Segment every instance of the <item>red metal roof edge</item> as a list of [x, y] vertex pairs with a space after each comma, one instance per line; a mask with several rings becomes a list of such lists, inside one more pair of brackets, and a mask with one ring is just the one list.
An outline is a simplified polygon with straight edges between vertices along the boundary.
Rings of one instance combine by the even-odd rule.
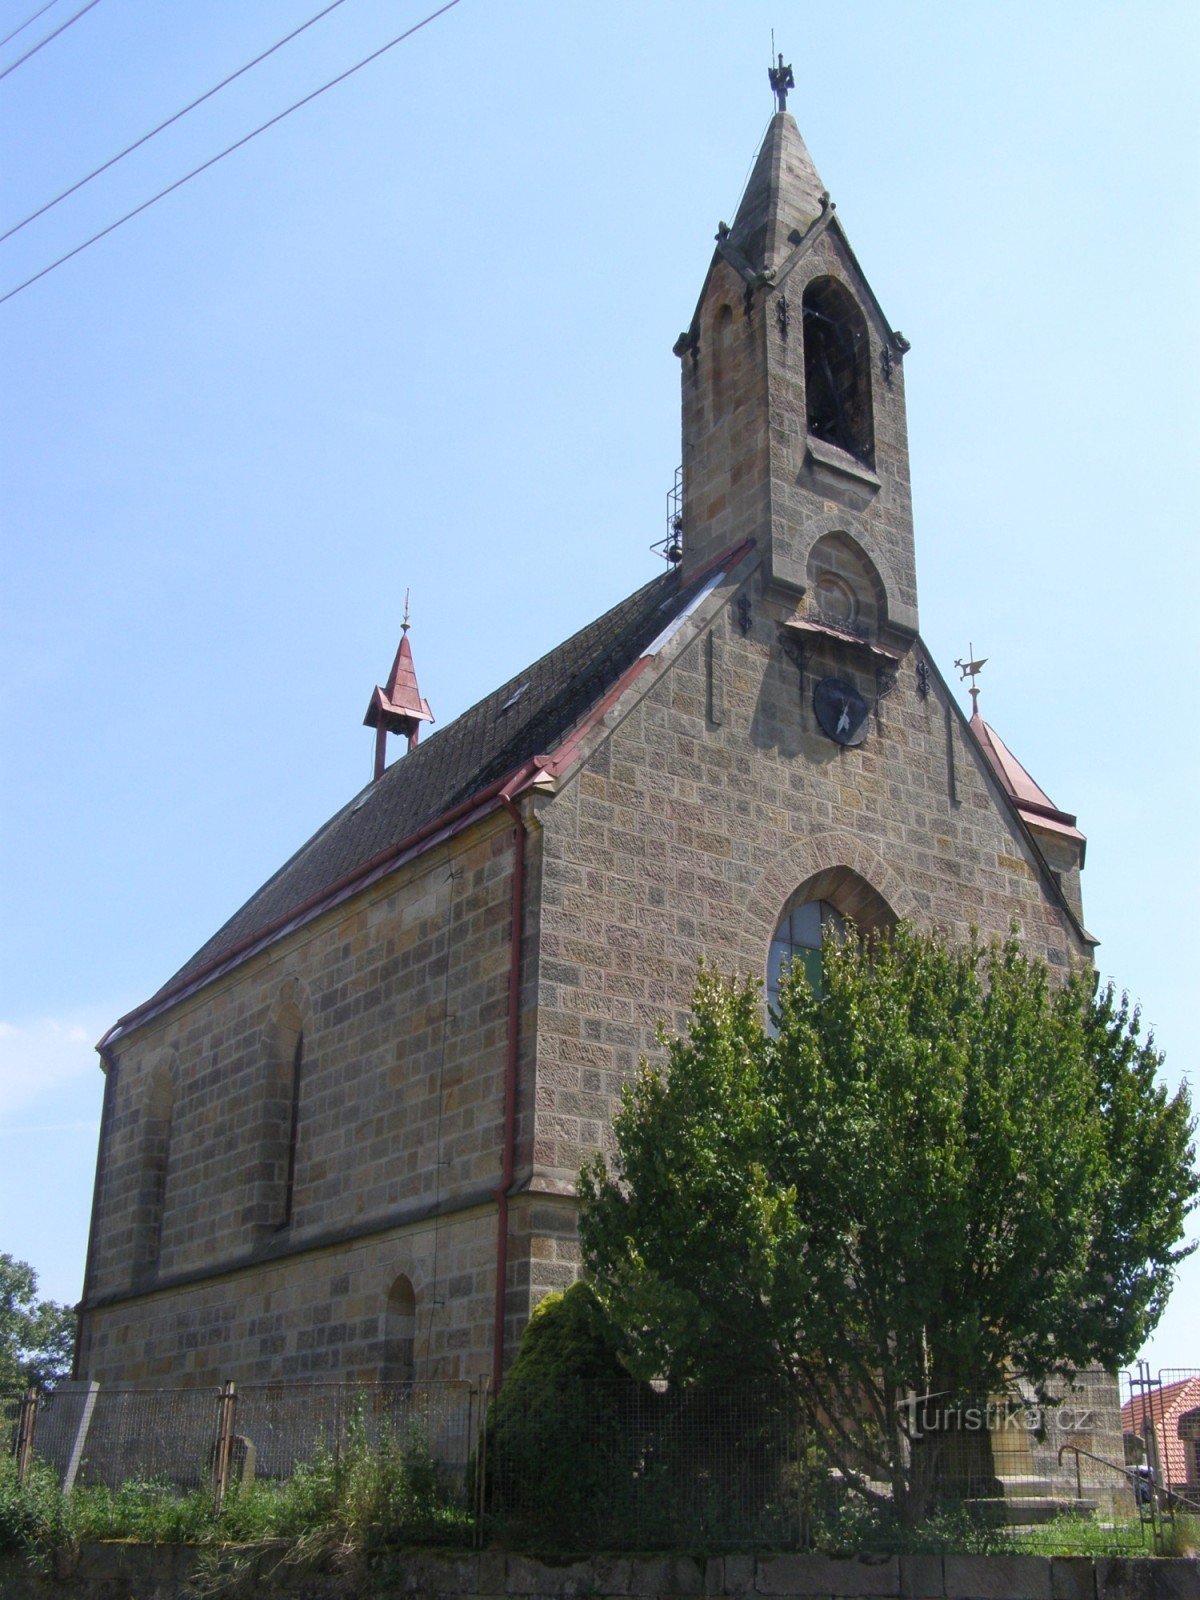
[[155, 1014], [186, 991], [202, 986], [221, 969], [229, 970], [243, 958], [270, 943], [272, 939], [299, 919], [307, 920], [345, 896], [346, 892], [363, 882], [398, 857], [406, 856], [417, 846], [474, 812], [485, 815], [493, 800], [499, 800], [505, 791], [511, 799], [547, 765], [543, 757], [531, 757], [511, 772], [360, 865], [273, 922], [261, 927], [203, 966], [118, 1019], [95, 1046], [102, 1051], [115, 1034]]
[[970, 719], [969, 725], [982, 746], [999, 778], [1019, 807], [1032, 813], [1049, 817], [1068, 826], [1075, 826], [1078, 818], [1056, 806], [1046, 792], [992, 726], [976, 710]]
[[[408, 855], [413, 848], [476, 809], [484, 813], [491, 801], [515, 798], [545, 770], [558, 777], [587, 734], [651, 662], [645, 654], [631, 664], [612, 687], [578, 723], [553, 757], [535, 754], [506, 775], [380, 853], [274, 921], [245, 938], [195, 972], [118, 1019], [99, 1040], [96, 1050], [103, 1050], [118, 1032], [150, 1018], [176, 999], [240, 964], [241, 960], [265, 947], [300, 918], [307, 920], [344, 898], [346, 891], [362, 883], [395, 858]], [[732, 570], [757, 543], [750, 537], [715, 558], [689, 580], [689, 589], [723, 567]]]
[[[551, 757], [545, 758], [545, 769], [558, 778], [575, 756], [587, 735], [650, 665], [653, 658], [643, 652], [625, 671], [611, 688], [584, 716]], [[731, 570], [757, 545], [753, 538], [749, 538], [719, 555], [689, 580], [689, 588], [702, 583], [716, 571]]]
[[855, 646], [861, 650], [895, 664], [901, 659], [898, 654], [849, 630], [808, 617], [793, 617], [784, 621], [781, 626], [787, 629], [831, 638]]

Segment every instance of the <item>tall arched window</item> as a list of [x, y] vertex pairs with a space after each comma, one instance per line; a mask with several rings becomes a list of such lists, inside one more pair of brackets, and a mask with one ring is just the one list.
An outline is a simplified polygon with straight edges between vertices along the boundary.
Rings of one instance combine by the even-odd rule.
[[302, 1115], [307, 1082], [311, 1077], [311, 1030], [305, 1039], [305, 1019], [311, 1015], [306, 993], [296, 980], [288, 979], [264, 1028], [260, 1076], [257, 1086], [257, 1122], [250, 1139], [257, 1156], [246, 1168], [253, 1179], [243, 1216], [253, 1238], [263, 1239], [292, 1225], [304, 1167], [301, 1157], [305, 1132]]
[[303, 1057], [303, 1031], [296, 1038], [291, 1067], [290, 1100], [288, 1126], [288, 1138], [281, 1221], [277, 1224], [282, 1228], [290, 1225], [293, 1213], [300, 1110], [301, 1076]]
[[778, 1008], [780, 984], [784, 974], [793, 963], [801, 963], [813, 988], [819, 992], [822, 986], [822, 948], [825, 929], [830, 926], [839, 937], [844, 933], [845, 923], [840, 912], [828, 901], [808, 899], [788, 905], [778, 925], [769, 950], [767, 976], [767, 997], [771, 1010]]
[[728, 304], [722, 304], [713, 319], [711, 339], [712, 349], [711, 379], [712, 383], [712, 421], [717, 421], [730, 409], [733, 389], [732, 367], [733, 357], [733, 310]]
[[133, 1269], [135, 1278], [142, 1278], [157, 1271], [161, 1249], [174, 1110], [174, 1087], [169, 1065], [161, 1061], [151, 1071], [141, 1109], [140, 1126], [138, 1184], [135, 1206]]
[[868, 329], [864, 315], [848, 291], [833, 278], [817, 278], [808, 284], [803, 294], [803, 324], [807, 433], [842, 449], [868, 465], [873, 464], [874, 449]]
[[411, 1382], [414, 1376], [414, 1359], [416, 1320], [415, 1292], [411, 1280], [401, 1273], [394, 1281], [388, 1293], [385, 1318], [383, 1356], [381, 1378], [386, 1383]]

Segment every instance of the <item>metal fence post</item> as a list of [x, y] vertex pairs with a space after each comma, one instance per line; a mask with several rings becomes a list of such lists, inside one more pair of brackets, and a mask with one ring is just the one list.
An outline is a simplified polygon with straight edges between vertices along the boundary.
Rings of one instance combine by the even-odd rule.
[[476, 1549], [482, 1549], [486, 1500], [486, 1482], [488, 1447], [488, 1430], [487, 1425], [490, 1375], [482, 1375], [478, 1381], [478, 1416], [476, 1436], [476, 1464], [474, 1488], [475, 1513], [474, 1544]]
[[18, 1483], [24, 1483], [32, 1456], [39, 1395], [37, 1387], [30, 1387], [21, 1400], [19, 1416], [16, 1454]]
[[213, 1474], [213, 1492], [215, 1513], [220, 1514], [228, 1485], [234, 1433], [234, 1417], [237, 1394], [236, 1383], [229, 1379], [223, 1386], [218, 1402], [217, 1430], [214, 1451]]

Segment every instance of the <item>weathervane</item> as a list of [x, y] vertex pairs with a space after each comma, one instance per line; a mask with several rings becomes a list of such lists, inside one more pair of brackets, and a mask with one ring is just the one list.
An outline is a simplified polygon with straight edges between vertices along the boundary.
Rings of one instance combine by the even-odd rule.
[[779, 113], [787, 110], [787, 91], [795, 86], [792, 66], [784, 64], [782, 53], [777, 56], [778, 65], [769, 68], [769, 79], [772, 91], [776, 99]]
[[975, 681], [986, 662], [988, 658], [974, 659], [973, 644], [969, 644], [969, 657], [966, 662], [957, 658], [954, 664], [959, 670], [961, 679], [965, 680], [969, 677], [971, 682], [969, 691], [972, 699], [972, 716], [978, 715], [978, 699], [979, 691]]
[[410, 629], [410, 590], [406, 588], [402, 626], [402, 633], [406, 634]]

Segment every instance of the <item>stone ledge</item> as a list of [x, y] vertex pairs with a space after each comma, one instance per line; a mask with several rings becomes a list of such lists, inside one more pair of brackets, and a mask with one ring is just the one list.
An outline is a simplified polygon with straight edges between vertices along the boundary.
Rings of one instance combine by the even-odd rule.
[[[780, 1596], [780, 1600], [861, 1600], [882, 1595], [887, 1600], [1196, 1600], [1200, 1595], [1200, 1561], [1189, 1559], [923, 1555], [843, 1558], [818, 1554], [730, 1555], [700, 1560], [680, 1555], [602, 1555], [557, 1565], [503, 1552], [413, 1550], [396, 1554], [387, 1572], [373, 1575], [366, 1589], [347, 1574], [300, 1573], [279, 1563], [279, 1546], [244, 1546], [254, 1570], [254, 1593], [268, 1600], [344, 1600], [369, 1593], [371, 1599], [456, 1600], [650, 1600], [654, 1597]], [[88, 1545], [52, 1575], [34, 1575], [13, 1555], [0, 1556], [0, 1600], [175, 1600], [194, 1600], [198, 1549], [113, 1543]]]
[[896, 1556], [874, 1558], [867, 1556], [838, 1557], [819, 1554], [794, 1554], [758, 1558], [756, 1589], [759, 1594], [777, 1596], [898, 1596], [900, 1592], [900, 1558]]

